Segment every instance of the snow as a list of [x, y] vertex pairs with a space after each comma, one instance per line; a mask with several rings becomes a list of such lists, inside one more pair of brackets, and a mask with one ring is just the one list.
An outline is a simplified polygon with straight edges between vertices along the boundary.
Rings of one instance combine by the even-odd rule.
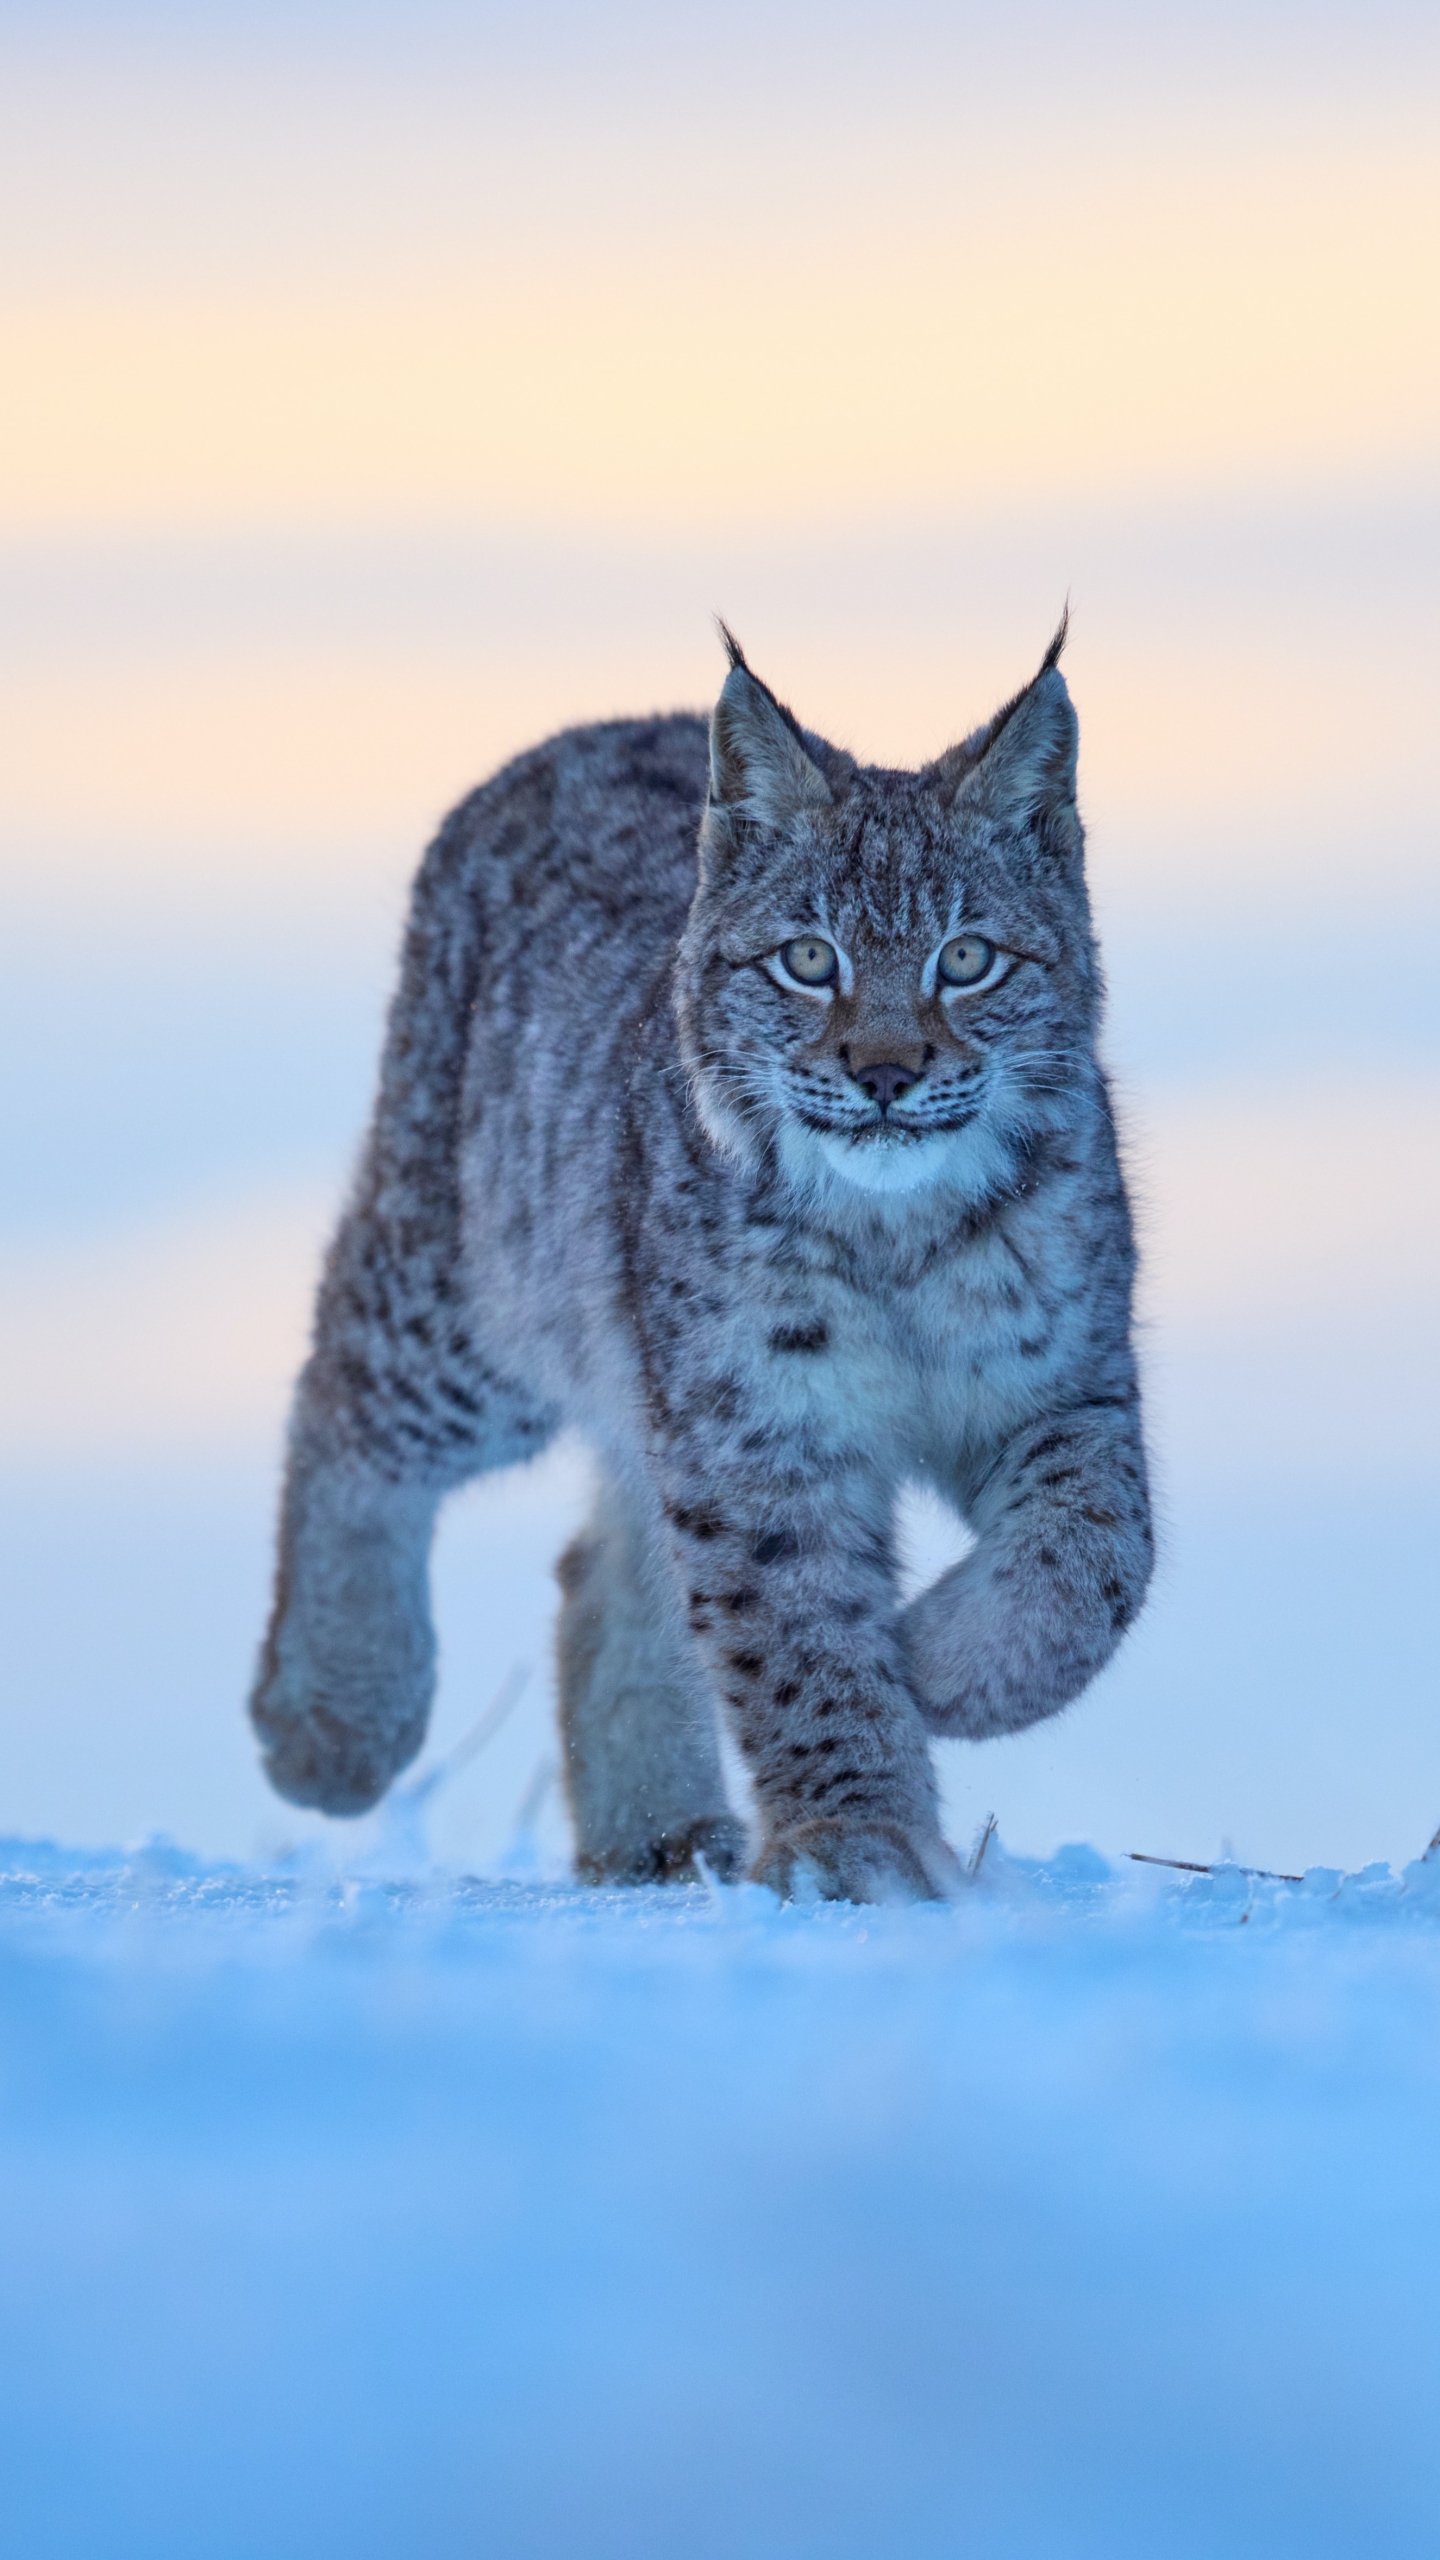
[[596, 1892], [542, 1874], [526, 1839], [489, 1881], [441, 1869], [382, 1835], [358, 1860], [307, 1849], [286, 1864], [215, 1865], [159, 1842], [131, 1854], [0, 1844], [0, 2451], [3, 2550], [53, 2560], [452, 2560], [660, 2560], [952, 2560], [952, 2555], [1320, 2554], [1433, 2543], [1440, 2276], [1440, 1860], [1276, 1883], [1229, 1868], [1190, 1878], [1069, 1847], [1042, 1864], [989, 1845], [976, 1882], [951, 1909], [782, 1908], [760, 1888]]

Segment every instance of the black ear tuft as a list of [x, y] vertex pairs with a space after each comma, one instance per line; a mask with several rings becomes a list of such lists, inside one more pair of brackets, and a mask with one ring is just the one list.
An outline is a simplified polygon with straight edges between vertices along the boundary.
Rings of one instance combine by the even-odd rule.
[[739, 668], [749, 673], [748, 663], [741, 645], [722, 617], [716, 613], [714, 618], [719, 635], [727, 653], [730, 669]]
[[829, 788], [793, 715], [749, 668], [739, 645], [722, 621], [718, 626], [731, 663], [712, 717], [710, 736], [710, 811], [779, 833], [802, 814], [828, 804]]
[[1066, 684], [1057, 665], [1069, 634], [1069, 600], [1035, 677], [1000, 707], [990, 721], [948, 752], [930, 769], [936, 788], [958, 808], [962, 803], [1001, 820], [1024, 824], [1046, 812], [1057, 824], [1066, 810], [1074, 817], [1078, 728]]
[[[1034, 677], [1003, 704], [978, 738], [978, 752], [972, 763], [991, 751], [1008, 725], [1044, 684], [1044, 679], [1058, 670], [1058, 662], [1068, 640], [1070, 610], [1068, 596], [1060, 621]], [[1065, 693], [1064, 680], [1059, 678], [1061, 691]]]

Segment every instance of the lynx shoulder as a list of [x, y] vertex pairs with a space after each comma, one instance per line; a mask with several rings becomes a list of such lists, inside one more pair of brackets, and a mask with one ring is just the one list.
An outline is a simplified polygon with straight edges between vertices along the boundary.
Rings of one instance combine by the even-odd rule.
[[[729, 644], [731, 666], [709, 725], [690, 715], [571, 731], [519, 759], [456, 809], [419, 871], [365, 1157], [327, 1261], [292, 1417], [275, 1600], [251, 1707], [273, 1783], [293, 1800], [348, 1814], [369, 1806], [422, 1743], [435, 1673], [427, 1562], [437, 1505], [464, 1478], [531, 1456], [561, 1424], [588, 1435], [603, 1470], [595, 1519], [560, 1562], [560, 1713], [579, 1871], [594, 1879], [690, 1876], [697, 1863], [849, 1898], [944, 1895], [958, 1871], [939, 1830], [928, 1737], [1013, 1732], [1072, 1700], [1108, 1658], [1144, 1598], [1152, 1551], [1130, 1314], [1134, 1246], [1096, 1035], [1101, 997], [1075, 795], [1077, 724], [1058, 662], [1064, 626], [1034, 680], [947, 754], [916, 773], [865, 767], [801, 726]], [[916, 1476], [939, 1488], [976, 1534], [968, 1557], [906, 1608], [896, 1602], [895, 1492]], [[716, 1719], [726, 1719], [752, 1774], [760, 1834], [748, 1842], [724, 1795]]]

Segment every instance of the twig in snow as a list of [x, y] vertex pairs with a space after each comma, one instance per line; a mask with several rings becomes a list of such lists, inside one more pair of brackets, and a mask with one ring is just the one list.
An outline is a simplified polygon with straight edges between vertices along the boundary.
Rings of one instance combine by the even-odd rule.
[[394, 1794], [410, 1810], [428, 1799], [441, 1786], [448, 1783], [486, 1747], [508, 1719], [528, 1685], [531, 1675], [530, 1666], [516, 1663], [506, 1677], [489, 1706], [449, 1753]]
[[993, 1811], [988, 1813], [977, 1839], [967, 1870], [967, 1880], [972, 1883], [976, 1881], [991, 1841], [997, 1831], [997, 1817]]
[[[1132, 1861], [1157, 1865], [1189, 1873], [1211, 1874], [1216, 1871], [1214, 1865], [1157, 1856], [1147, 1853], [1126, 1853]], [[1236, 1871], [1253, 1879], [1302, 1883], [1304, 1876], [1240, 1866]]]

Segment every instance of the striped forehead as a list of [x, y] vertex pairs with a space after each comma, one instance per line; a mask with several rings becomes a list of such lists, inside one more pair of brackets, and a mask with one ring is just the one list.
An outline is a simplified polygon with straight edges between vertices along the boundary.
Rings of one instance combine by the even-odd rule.
[[833, 872], [832, 917], [838, 926], [842, 913], [849, 926], [880, 942], [902, 942], [944, 926], [963, 900], [968, 866], [953, 835], [936, 822], [935, 814], [916, 806], [864, 811], [847, 839]]

